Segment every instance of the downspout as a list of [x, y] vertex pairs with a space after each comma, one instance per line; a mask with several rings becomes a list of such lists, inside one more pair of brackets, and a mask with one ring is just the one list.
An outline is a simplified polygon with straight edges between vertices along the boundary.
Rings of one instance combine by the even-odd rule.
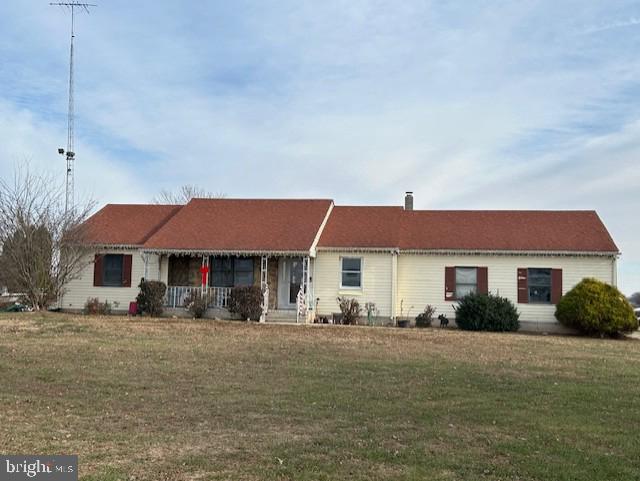
[[611, 277], [612, 281], [612, 285], [617, 288], [617, 269], [618, 255], [617, 255], [613, 257], [612, 266], [612, 273]]
[[392, 261], [391, 277], [392, 275], [391, 284], [391, 320], [395, 321], [396, 316], [397, 294], [397, 281], [398, 259], [398, 249], [392, 251], [392, 256], [391, 263]]

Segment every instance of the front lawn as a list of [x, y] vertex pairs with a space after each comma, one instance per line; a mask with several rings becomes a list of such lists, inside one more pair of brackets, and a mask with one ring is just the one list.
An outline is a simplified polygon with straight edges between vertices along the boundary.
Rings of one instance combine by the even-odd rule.
[[246, 480], [269, 479], [322, 480], [366, 479], [435, 480], [640, 480], [640, 342], [561, 337], [462, 332], [436, 329], [418, 330], [332, 326], [276, 326], [226, 322], [75, 317], [66, 315], [0, 314], [0, 453], [79, 454], [81, 480]]

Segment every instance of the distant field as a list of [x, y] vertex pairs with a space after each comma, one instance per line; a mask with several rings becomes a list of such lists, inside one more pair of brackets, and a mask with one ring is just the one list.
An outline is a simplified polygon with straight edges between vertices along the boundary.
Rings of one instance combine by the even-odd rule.
[[321, 480], [391, 479], [406, 480], [640, 480], [640, 342], [500, 334], [479, 334], [455, 331], [326, 326], [275, 326], [225, 322], [73, 317], [64, 315], [0, 314], [0, 453], [79, 454], [81, 480], [247, 480], [270, 479]]

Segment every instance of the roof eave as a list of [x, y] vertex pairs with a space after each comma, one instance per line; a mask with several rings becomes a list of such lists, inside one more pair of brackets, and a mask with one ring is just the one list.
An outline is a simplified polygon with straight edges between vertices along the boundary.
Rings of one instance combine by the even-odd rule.
[[602, 257], [618, 257], [622, 254], [618, 251], [593, 251], [571, 250], [530, 250], [486, 249], [400, 249], [400, 253], [411, 254], [453, 255], [495, 255], [518, 256], [563, 256]]
[[332, 246], [318, 246], [317, 249], [318, 252], [365, 252], [384, 253], [388, 253], [397, 252], [399, 248], [393, 247], [362, 247], [342, 246], [338, 247]]
[[244, 256], [309, 256], [309, 250], [289, 250], [267, 249], [208, 249], [204, 248], [186, 249], [158, 248], [143, 247], [143, 252], [148, 253], [184, 256], [218, 255], [223, 256], [233, 255]]
[[141, 244], [113, 243], [85, 243], [84, 245], [87, 247], [97, 249], [126, 249], [131, 250], [140, 249], [144, 246]]

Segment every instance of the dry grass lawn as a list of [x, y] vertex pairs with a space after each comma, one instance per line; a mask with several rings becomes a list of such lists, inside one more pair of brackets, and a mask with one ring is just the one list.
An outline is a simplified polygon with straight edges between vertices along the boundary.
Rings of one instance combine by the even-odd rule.
[[81, 480], [255, 480], [262, 479], [333, 480], [360, 479], [437, 480], [640, 480], [640, 342], [509, 334], [472, 333], [438, 329], [416, 330], [330, 326], [276, 326], [226, 322], [77, 317], [64, 315], [0, 314], [0, 453], [79, 454]]

